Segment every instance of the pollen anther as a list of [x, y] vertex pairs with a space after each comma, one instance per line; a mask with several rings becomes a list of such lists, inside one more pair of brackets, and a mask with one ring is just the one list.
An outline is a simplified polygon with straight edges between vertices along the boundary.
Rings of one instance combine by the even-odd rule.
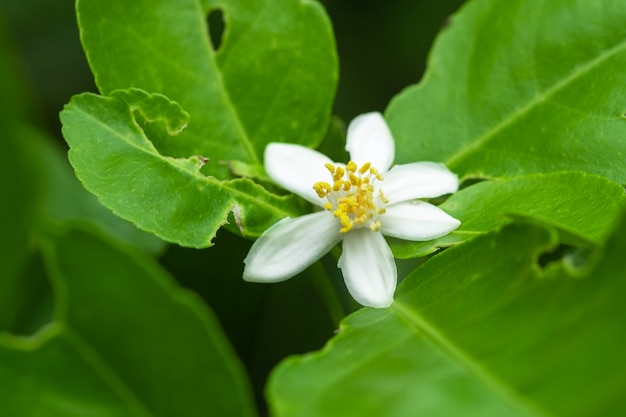
[[341, 180], [339, 179], [343, 178], [345, 172], [343, 168], [339, 167], [337, 167], [337, 168], [333, 175], [333, 179], [336, 181]]
[[318, 182], [314, 184], [313, 188], [316, 192], [317, 194], [320, 198], [324, 198], [330, 193], [331, 189], [331, 185], [325, 182]]
[[321, 181], [314, 184], [313, 188], [321, 199], [326, 197], [327, 201], [322, 207], [331, 212], [341, 223], [340, 233], [346, 233], [355, 228], [366, 227], [373, 231], [377, 231], [382, 227], [379, 217], [386, 212], [385, 206], [388, 202], [381, 189], [377, 190], [376, 182], [384, 179], [376, 168], [371, 166], [371, 162], [366, 162], [360, 167], [352, 160], [343, 168], [329, 163], [325, 164], [332, 178], [330, 183]]

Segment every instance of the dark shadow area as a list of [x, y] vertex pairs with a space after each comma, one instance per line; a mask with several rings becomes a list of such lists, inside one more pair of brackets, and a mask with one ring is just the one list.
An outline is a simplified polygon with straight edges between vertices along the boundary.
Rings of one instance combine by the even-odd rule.
[[222, 43], [226, 29], [225, 12], [221, 9], [217, 8], [210, 11], [207, 17], [207, 21], [209, 32], [210, 40], [213, 47], [214, 51], [218, 51], [222, 45]]

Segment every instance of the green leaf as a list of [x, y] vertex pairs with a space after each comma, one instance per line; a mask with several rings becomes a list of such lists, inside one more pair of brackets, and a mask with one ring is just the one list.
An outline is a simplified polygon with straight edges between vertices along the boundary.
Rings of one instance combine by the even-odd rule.
[[623, 139], [626, 135], [626, 39], [626, 3], [620, 0], [587, 1], [499, 0], [475, 0], [463, 7], [437, 39], [429, 58], [429, 69], [421, 83], [406, 90], [395, 98], [387, 109], [386, 115], [397, 142], [397, 163], [427, 160], [444, 162], [462, 177], [497, 177], [563, 170], [580, 170], [602, 175], [622, 184], [626, 182], [626, 143]]
[[[117, 89], [136, 87], [152, 92], [164, 94], [179, 103], [191, 116], [191, 123], [176, 141], [154, 141], [163, 154], [179, 157], [201, 155], [211, 158], [204, 171], [223, 179], [232, 177], [227, 167], [219, 161], [235, 160], [253, 164], [261, 163], [264, 149], [267, 142], [286, 141], [312, 146], [318, 144], [326, 131], [337, 80], [337, 60], [330, 22], [319, 4], [313, 1], [287, 0], [260, 2], [249, 0], [183, 0], [174, 2], [167, 0], [137, 0], [130, 7], [125, 0], [78, 0], [77, 12], [83, 45], [100, 91], [106, 95]], [[221, 10], [225, 18], [225, 30], [220, 48], [216, 51], [211, 44], [207, 28], [207, 16], [214, 10]]]
[[[70, 331], [64, 330], [62, 326], [53, 325], [38, 334], [35, 340], [24, 338], [15, 338], [0, 333], [0, 357], [2, 361], [0, 368], [0, 375], [4, 381], [12, 381], [12, 384], [4, 384], [0, 389], [0, 396], [3, 402], [3, 412], [26, 417], [46, 415], [52, 417], [92, 416], [103, 417], [146, 417], [151, 415], [113, 378], [112, 382], [106, 372], [106, 365], [92, 356], [83, 342]], [[100, 373], [94, 369], [101, 369]]]
[[200, 170], [201, 157], [176, 158], [160, 155], [134, 117], [145, 123], [155, 124], [171, 135], [183, 129], [188, 116], [177, 104], [158, 94], [149, 94], [137, 89], [115, 91], [108, 97], [86, 94], [74, 97], [61, 114], [64, 135], [70, 146], [69, 157], [78, 177], [88, 189], [119, 216], [132, 221], [140, 228], [152, 232], [168, 241], [191, 247], [208, 247], [216, 232], [232, 211], [235, 225], [243, 235], [257, 236], [272, 224], [285, 217], [299, 214], [295, 197], [277, 197], [246, 178], [227, 181], [205, 176]]
[[0, 384], [0, 401], [4, 414], [18, 416], [142, 416], [255, 416], [250, 394], [243, 372], [210, 311], [194, 294], [181, 289], [152, 261], [140, 252], [127, 248], [116, 248], [87, 232], [69, 231], [49, 240], [45, 253], [52, 276], [56, 295], [55, 322], [33, 337], [20, 338], [6, 334], [0, 335], [0, 380], [12, 382]]
[[425, 255], [441, 247], [456, 245], [498, 228], [520, 217], [550, 226], [560, 230], [560, 242], [576, 246], [589, 247], [601, 245], [606, 239], [626, 202], [623, 187], [602, 177], [581, 172], [557, 172], [546, 174], [536, 174], [503, 180], [485, 181], [468, 187], [454, 194], [439, 207], [462, 222], [460, 227], [454, 232], [441, 238], [426, 242], [410, 242], [396, 239], [392, 240], [394, 255], [400, 258], [406, 258]]
[[626, 335], [623, 324], [626, 308], [623, 299], [626, 282], [626, 220], [624, 216], [604, 256], [587, 275], [571, 278], [567, 259], [542, 271], [536, 262], [541, 253], [557, 244], [557, 235], [537, 226], [513, 224], [505, 226], [501, 231], [481, 236], [462, 246], [451, 248], [432, 258], [403, 281], [398, 290], [396, 300], [390, 309], [364, 309], [347, 318], [339, 334], [320, 352], [285, 360], [275, 371], [269, 385], [269, 399], [276, 416], [371, 416], [402, 417], [412, 415], [443, 416], [604, 416], [623, 415], [626, 411], [626, 368], [621, 366]]
[[39, 162], [38, 164], [41, 187], [38, 221], [45, 224], [49, 222], [76, 223], [88, 224], [103, 233], [121, 242], [155, 254], [162, 251], [166, 243], [152, 235], [137, 229], [134, 225], [121, 219], [100, 204], [94, 196], [86, 191], [78, 181], [73, 173], [65, 155], [53, 146], [51, 139], [42, 133], [23, 125], [19, 131], [22, 140], [29, 142], [32, 148], [31, 158]]

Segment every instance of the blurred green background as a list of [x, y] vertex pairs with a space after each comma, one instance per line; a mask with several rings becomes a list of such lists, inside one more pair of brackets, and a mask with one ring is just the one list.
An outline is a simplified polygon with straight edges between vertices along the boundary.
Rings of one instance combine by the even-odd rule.
[[[23, 334], [33, 331], [50, 317], [52, 299], [38, 256], [20, 248], [28, 248], [28, 237], [41, 221], [40, 217], [89, 221], [89, 215], [102, 227], [115, 227], [91, 198], [82, 194], [63, 155], [66, 147], [61, 135], [58, 113], [74, 94], [96, 90], [80, 44], [74, 11], [74, 2], [70, 0], [0, 0], [0, 107], [3, 142], [1, 175], [5, 199], [0, 212], [5, 231], [0, 249], [0, 290], [10, 302], [0, 307], [0, 329]], [[270, 286], [247, 284], [241, 280], [242, 261], [250, 244], [223, 231], [218, 237], [216, 247], [204, 250], [193, 250], [172, 246], [167, 248], [154, 241], [144, 243], [180, 283], [199, 293], [213, 309], [250, 374], [257, 397], [261, 398], [266, 377], [270, 369], [286, 355], [319, 349], [332, 335], [335, 327], [315, 289], [315, 283], [305, 277]], [[334, 113], [345, 121], [367, 111], [383, 111], [391, 98], [406, 87], [419, 81], [425, 67], [427, 53], [437, 32], [443, 28], [449, 15], [461, 5], [461, 0], [399, 0], [383, 3], [371, 0], [323, 0], [334, 26], [341, 71]], [[133, 233], [120, 227], [119, 235]], [[21, 279], [12, 281], [7, 278], [17, 274]]]

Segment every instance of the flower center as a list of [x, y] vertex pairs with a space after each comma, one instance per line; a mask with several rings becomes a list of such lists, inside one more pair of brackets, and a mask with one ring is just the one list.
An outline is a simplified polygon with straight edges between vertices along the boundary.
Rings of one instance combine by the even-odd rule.
[[388, 202], [380, 188], [376, 191], [375, 182], [384, 180], [382, 176], [369, 162], [364, 163], [360, 168], [352, 160], [343, 168], [329, 163], [324, 165], [329, 171], [333, 182], [316, 182], [313, 187], [319, 197], [328, 199], [323, 207], [340, 220], [342, 226], [340, 233], [346, 233], [353, 228], [369, 227], [372, 231], [377, 231], [382, 227], [378, 217], [386, 212], [385, 206]]

